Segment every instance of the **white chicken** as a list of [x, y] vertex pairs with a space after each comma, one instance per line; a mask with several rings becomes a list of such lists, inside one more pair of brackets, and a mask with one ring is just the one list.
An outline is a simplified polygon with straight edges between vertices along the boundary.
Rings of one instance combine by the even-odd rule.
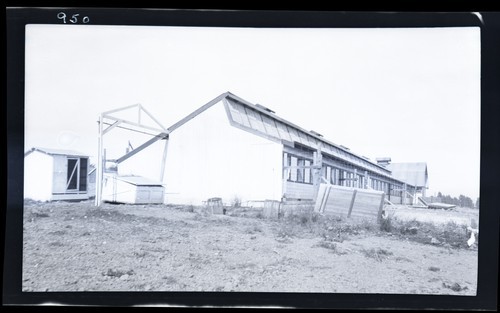
[[[476, 241], [476, 235], [478, 234], [478, 230], [477, 223], [473, 218], [471, 221], [471, 226], [468, 226], [467, 229], [471, 234], [469, 239], [467, 241], [468, 246], [471, 247]], [[476, 228], [473, 228], [474, 227]]]
[[468, 246], [470, 247], [474, 244], [476, 240], [475, 237], [474, 232], [471, 231], [471, 236], [467, 241]]

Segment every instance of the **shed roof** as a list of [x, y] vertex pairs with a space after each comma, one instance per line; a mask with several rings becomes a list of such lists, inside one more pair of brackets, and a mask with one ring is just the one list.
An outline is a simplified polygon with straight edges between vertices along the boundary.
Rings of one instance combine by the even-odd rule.
[[26, 152], [25, 151], [25, 156], [35, 151], [41, 152], [50, 155], [62, 155], [73, 156], [88, 157], [88, 154], [73, 150], [58, 149], [46, 148], [38, 147], [34, 147]]
[[387, 168], [392, 171], [392, 176], [407, 183], [414, 186], [423, 187], [427, 186], [427, 176], [428, 178], [427, 169], [427, 164], [424, 162], [416, 162], [414, 163], [391, 163], [387, 165]]
[[358, 155], [341, 146], [327, 140], [321, 135], [315, 132], [311, 132], [278, 116], [272, 111], [260, 105], [256, 105], [244, 100], [229, 92], [225, 92], [193, 112], [168, 128], [169, 133], [173, 131], [217, 103], [221, 101], [225, 100], [229, 117], [233, 125], [235, 124], [242, 128], [253, 131], [264, 137], [274, 140], [292, 143], [297, 142], [315, 150], [321, 144], [321, 150], [325, 153], [338, 158], [386, 177], [392, 178], [390, 170]]
[[113, 175], [116, 179], [138, 186], [163, 186], [162, 182], [161, 182], [144, 177], [140, 176], [130, 175]]

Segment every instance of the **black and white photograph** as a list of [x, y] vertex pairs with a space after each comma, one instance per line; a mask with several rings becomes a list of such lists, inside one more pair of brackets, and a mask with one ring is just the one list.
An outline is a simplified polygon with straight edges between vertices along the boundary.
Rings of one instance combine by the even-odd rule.
[[24, 88], [24, 129], [22, 255], [22, 293], [81, 292], [131, 292], [284, 293], [478, 296], [478, 260], [480, 236], [481, 78], [481, 28], [476, 26], [450, 27], [208, 27], [164, 25], [96, 25], [92, 15], [64, 9], [54, 12], [54, 23], [25, 25]]

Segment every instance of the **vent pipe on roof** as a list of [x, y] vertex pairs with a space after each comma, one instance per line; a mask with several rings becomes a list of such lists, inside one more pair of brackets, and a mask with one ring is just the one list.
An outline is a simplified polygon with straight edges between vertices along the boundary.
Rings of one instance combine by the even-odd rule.
[[264, 106], [259, 104], [255, 104], [256, 107], [264, 110], [271, 113], [275, 113], [276, 112]]
[[322, 137], [323, 137], [323, 135], [313, 130], [310, 130], [310, 134], [311, 133], [317, 136]]
[[391, 163], [391, 158], [389, 157], [379, 157], [381, 158], [376, 158], [376, 161], [378, 165], [385, 166], [389, 165], [390, 161]]

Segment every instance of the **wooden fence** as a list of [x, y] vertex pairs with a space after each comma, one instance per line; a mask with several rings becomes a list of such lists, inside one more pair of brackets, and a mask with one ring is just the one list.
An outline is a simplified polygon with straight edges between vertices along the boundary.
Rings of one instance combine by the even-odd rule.
[[319, 190], [314, 209], [315, 212], [332, 215], [335, 215], [350, 218], [376, 219], [378, 222], [382, 217], [382, 213], [385, 196], [384, 192], [380, 191], [364, 189], [359, 189], [333, 185], [327, 184], [320, 184]]

